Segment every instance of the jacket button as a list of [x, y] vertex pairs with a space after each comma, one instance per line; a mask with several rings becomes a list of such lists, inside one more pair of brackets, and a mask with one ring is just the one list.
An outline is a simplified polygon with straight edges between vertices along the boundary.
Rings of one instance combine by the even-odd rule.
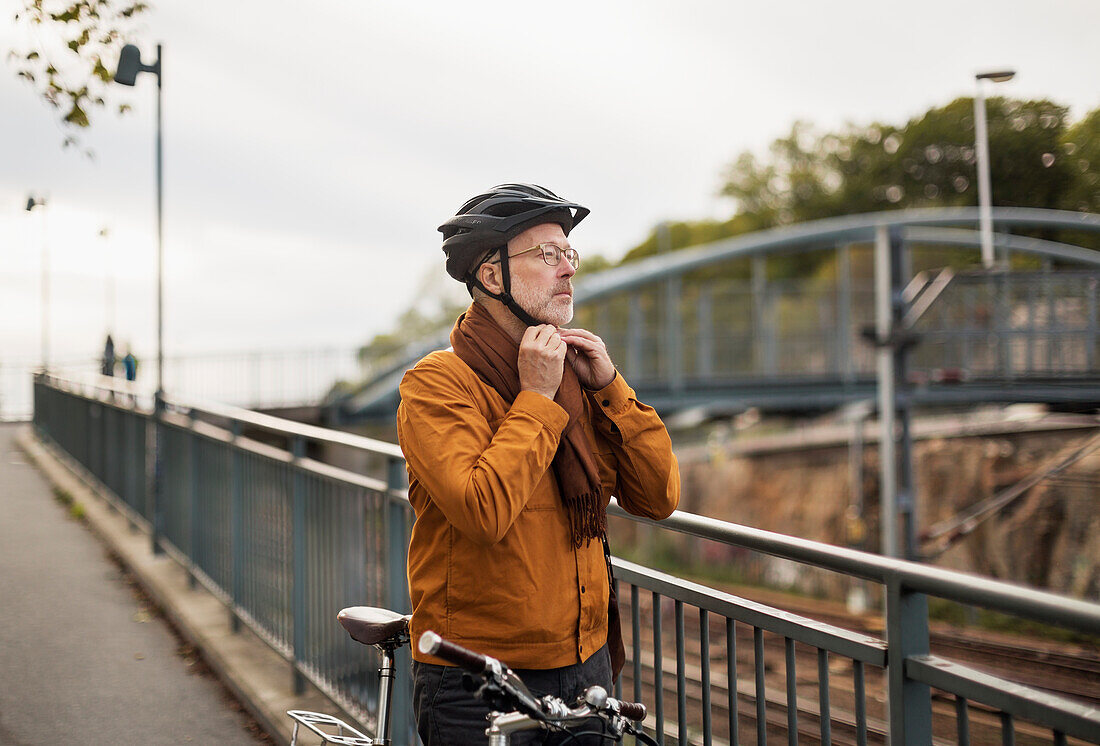
[[580, 589], [580, 590], [582, 594], [585, 593], [585, 586], [582, 585]]
[[603, 401], [602, 399], [602, 405], [605, 406], [609, 406], [610, 402], [608, 399], [604, 399]]

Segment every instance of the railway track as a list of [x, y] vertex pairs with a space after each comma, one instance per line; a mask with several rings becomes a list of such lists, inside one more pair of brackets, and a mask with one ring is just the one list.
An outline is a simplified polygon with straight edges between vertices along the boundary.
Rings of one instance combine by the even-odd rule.
[[[1059, 651], [1054, 645], [1041, 645], [1031, 650], [986, 636], [936, 629], [932, 639], [932, 652], [1025, 684], [1088, 701], [1096, 701], [1100, 693], [1100, 656]], [[851, 661], [831, 656], [828, 667], [829, 736], [835, 744], [858, 744], [856, 709], [863, 706], [867, 744], [886, 743], [885, 679], [883, 670], [864, 666], [862, 703], [857, 696]], [[795, 670], [796, 724], [800, 743], [822, 743], [818, 655], [817, 649], [797, 643], [793, 646]], [[769, 738], [786, 738], [788, 723], [786, 668], [786, 644], [783, 638], [766, 632], [762, 636], [766, 728]], [[730, 715], [725, 658], [725, 618], [708, 614], [710, 671], [709, 712], [713, 744], [729, 743]], [[739, 745], [757, 742], [756, 679], [740, 678], [744, 671], [754, 675], [756, 665], [753, 632], [749, 625], [735, 624], [737, 674], [736, 702]], [[697, 611], [685, 606], [685, 660], [688, 742], [702, 743], [704, 697]], [[666, 743], [674, 743], [678, 729], [676, 659], [662, 655], [662, 686]], [[972, 744], [1003, 743], [1000, 714], [971, 702], [969, 715]], [[956, 708], [954, 696], [933, 692], [933, 726], [936, 743], [948, 744], [956, 741]], [[801, 607], [790, 611], [869, 635], [881, 634], [881, 625], [876, 620]], [[641, 661], [653, 661], [652, 595], [643, 591], [639, 597]], [[1015, 723], [1016, 744], [1051, 743], [1051, 731], [1022, 722]], [[651, 707], [650, 727], [657, 726], [652, 664], [642, 665], [642, 697]], [[662, 651], [675, 651], [675, 620], [670, 608], [662, 608]], [[628, 661], [624, 674], [624, 696], [634, 697], [632, 661]], [[622, 605], [624, 615], [630, 613], [629, 596]], [[630, 639], [626, 651], [632, 655]]]

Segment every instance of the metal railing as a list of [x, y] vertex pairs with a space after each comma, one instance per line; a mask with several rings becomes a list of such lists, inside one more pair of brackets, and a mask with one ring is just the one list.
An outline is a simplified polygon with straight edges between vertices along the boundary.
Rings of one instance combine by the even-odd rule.
[[[369, 718], [377, 663], [374, 653], [350, 642], [332, 619], [340, 607], [361, 604], [408, 608], [404, 555], [413, 518], [404, 486], [404, 462], [395, 445], [216, 405], [167, 400], [165, 416], [156, 423], [150, 401], [116, 384], [82, 384], [39, 376], [35, 383], [35, 425], [39, 434], [67, 453], [139, 526], [226, 604], [234, 624], [246, 623], [292, 664], [297, 685], [309, 679], [356, 717]], [[924, 744], [971, 741], [971, 710], [993, 711], [1000, 728], [998, 741], [1014, 744], [1018, 728], [1030, 738], [1038, 729], [1057, 745], [1074, 738], [1100, 744], [1100, 711], [1094, 706], [1021, 685], [930, 654], [928, 595], [1100, 635], [1100, 606], [983, 578], [818, 543], [679, 512], [659, 524], [635, 518], [614, 507], [611, 514], [701, 540], [711, 540], [883, 585], [886, 597], [884, 639], [785, 612], [615, 557], [614, 562], [628, 645], [628, 663], [618, 687], [651, 705], [648, 727], [667, 744], [763, 743], [785, 731], [788, 742]], [[413, 742], [407, 657], [399, 659], [399, 689], [395, 698], [394, 743]], [[321, 447], [349, 449], [367, 460], [366, 476], [319, 462], [310, 452]], [[932, 689], [953, 701], [954, 735], [935, 734], [933, 698]], [[161, 480], [151, 472], [153, 441], [161, 443]], [[868, 688], [882, 683], [885, 702], [869, 697]], [[852, 685], [837, 685], [841, 668]]]
[[[172, 355], [165, 357], [165, 388], [183, 396], [228, 403], [245, 408], [266, 409], [317, 406], [339, 381], [356, 381], [368, 371], [358, 360], [358, 350], [351, 348], [311, 348], [287, 350], [261, 350]], [[34, 373], [41, 370], [40, 360], [27, 357], [17, 358], [0, 356], [0, 421], [29, 420], [33, 411], [31, 379]], [[80, 378], [98, 373], [103, 363], [94, 355], [56, 358], [49, 365], [51, 374], [65, 378]], [[152, 382], [156, 356], [144, 356], [138, 367], [138, 381]], [[121, 359], [116, 367], [116, 377], [123, 378]]]
[[[69, 455], [108, 494], [134, 525], [150, 533], [155, 551], [166, 551], [188, 570], [192, 584], [202, 584], [226, 605], [234, 630], [246, 625], [293, 666], [295, 691], [302, 692], [307, 681], [321, 689], [362, 724], [374, 717], [379, 663], [374, 650], [352, 642], [334, 620], [339, 609], [357, 604], [406, 610], [409, 604], [404, 569], [411, 515], [404, 487], [404, 461], [395, 445], [219, 405], [167, 399], [164, 417], [156, 422], [152, 397], [104, 377], [82, 383], [37, 375], [34, 383], [35, 430]], [[310, 450], [323, 446], [352, 449], [373, 458], [373, 477], [335, 468], [310, 457]], [[394, 695], [395, 733], [411, 741], [411, 683], [407, 653], [398, 656], [398, 690]], [[153, 454], [159, 440], [162, 475], [156, 480]]]

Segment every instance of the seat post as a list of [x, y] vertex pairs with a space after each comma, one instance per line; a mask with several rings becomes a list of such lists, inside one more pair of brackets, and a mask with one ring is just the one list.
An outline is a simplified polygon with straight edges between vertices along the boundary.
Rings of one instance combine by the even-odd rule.
[[379, 689], [377, 714], [378, 719], [375, 743], [381, 746], [390, 746], [391, 742], [389, 734], [391, 701], [394, 679], [394, 660], [395, 656], [393, 647], [378, 646], [382, 654], [382, 664], [379, 670]]

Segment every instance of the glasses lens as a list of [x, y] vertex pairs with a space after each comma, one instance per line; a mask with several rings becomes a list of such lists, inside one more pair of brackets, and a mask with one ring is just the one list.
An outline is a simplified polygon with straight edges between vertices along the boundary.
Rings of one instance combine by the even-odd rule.
[[570, 248], [563, 251], [562, 252], [574, 269], [579, 269], [580, 259], [579, 254], [574, 248]]
[[541, 255], [545, 263], [550, 266], [556, 266], [560, 261], [561, 252], [560, 248], [552, 244], [545, 244], [541, 246]]

